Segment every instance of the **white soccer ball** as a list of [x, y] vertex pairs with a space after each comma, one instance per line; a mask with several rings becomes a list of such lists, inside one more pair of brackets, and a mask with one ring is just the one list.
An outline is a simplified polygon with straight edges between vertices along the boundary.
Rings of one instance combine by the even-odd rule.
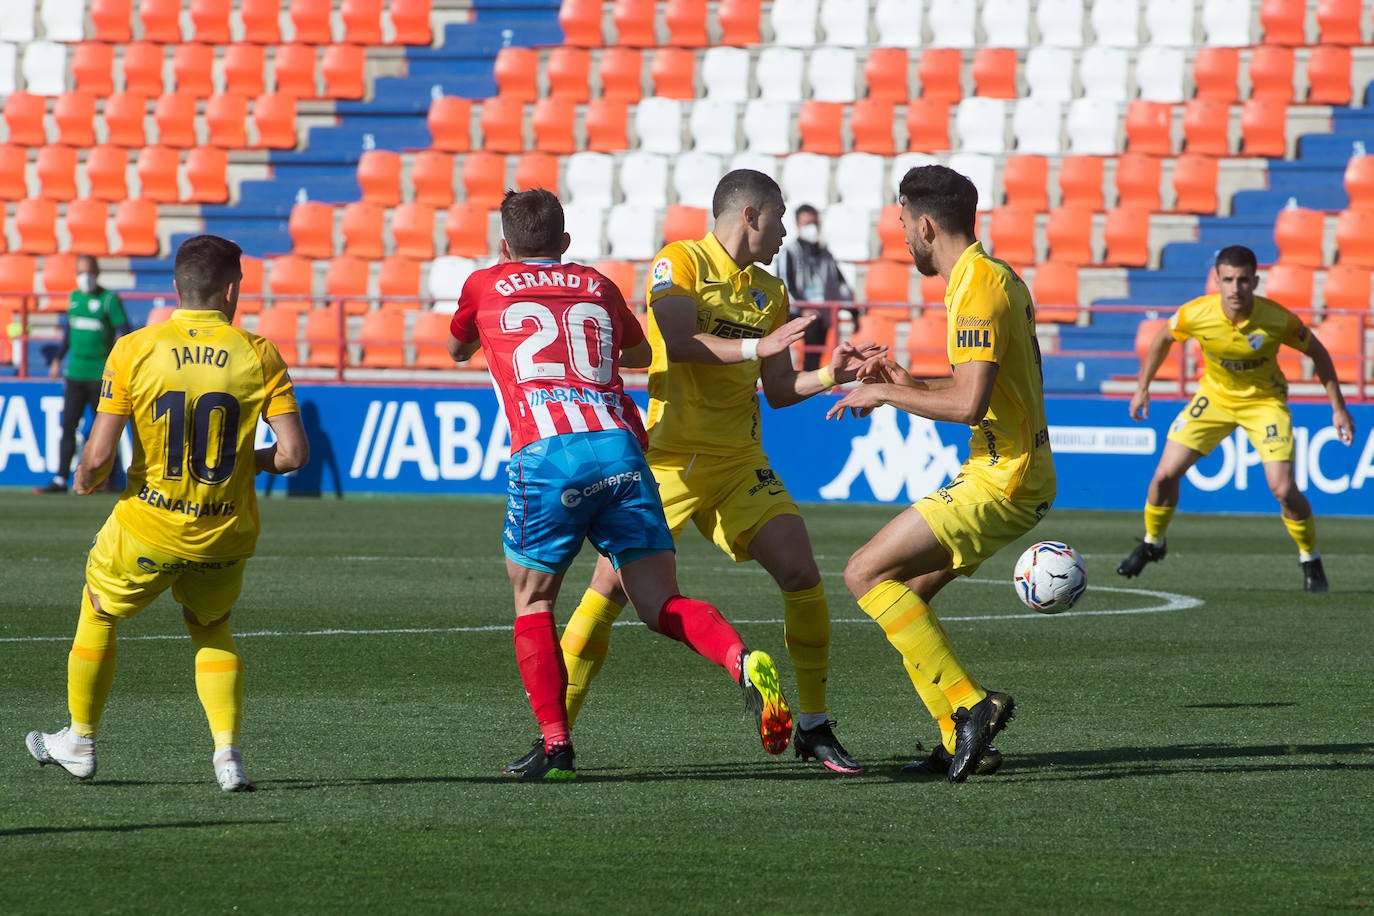
[[1047, 614], [1055, 614], [1072, 607], [1087, 589], [1087, 576], [1084, 561], [1076, 550], [1064, 543], [1055, 541], [1042, 541], [1026, 549], [1016, 562], [1013, 580], [1016, 593], [1023, 603], [1035, 611]]

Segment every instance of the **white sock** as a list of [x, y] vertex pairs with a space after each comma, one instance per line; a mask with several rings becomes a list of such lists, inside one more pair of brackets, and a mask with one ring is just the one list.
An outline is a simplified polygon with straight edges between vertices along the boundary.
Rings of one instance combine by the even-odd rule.
[[825, 725], [828, 720], [827, 714], [824, 712], [819, 713], [801, 713], [798, 717], [798, 723], [801, 729], [808, 731]]
[[213, 762], [214, 767], [218, 767], [233, 760], [237, 760], [241, 762], [241, 752], [235, 747], [229, 747], [219, 751], [214, 755]]

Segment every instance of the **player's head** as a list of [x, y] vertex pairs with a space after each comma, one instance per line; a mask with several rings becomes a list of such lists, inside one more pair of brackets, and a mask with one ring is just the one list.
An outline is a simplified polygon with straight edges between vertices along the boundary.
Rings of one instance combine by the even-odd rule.
[[900, 218], [904, 228], [908, 248], [919, 271], [926, 276], [935, 276], [938, 272], [934, 257], [934, 248], [937, 238], [954, 240], [961, 251], [976, 238], [977, 189], [967, 177], [943, 165], [929, 165], [912, 168], [903, 177], [899, 186]]
[[1253, 303], [1257, 282], [1257, 259], [1253, 251], [1246, 246], [1234, 245], [1222, 249], [1217, 253], [1215, 261], [1215, 276], [1219, 293], [1225, 304], [1234, 310], [1248, 310]]
[[570, 236], [566, 233], [563, 207], [555, 194], [541, 187], [525, 191], [507, 191], [500, 207], [502, 225], [501, 260], [518, 260], [536, 258], [560, 259], [570, 244]]
[[76, 259], [75, 264], [78, 287], [85, 293], [94, 293], [98, 286], [99, 265], [96, 258], [90, 255], [79, 255]]
[[237, 305], [242, 277], [241, 260], [242, 250], [238, 244], [221, 237], [205, 234], [186, 239], [178, 248], [174, 263], [174, 283], [181, 308], [221, 311], [232, 319]]
[[738, 169], [729, 172], [720, 179], [713, 196], [714, 235], [730, 249], [738, 239], [738, 250], [749, 262], [768, 263], [777, 253], [786, 234], [782, 221], [786, 208], [780, 187], [772, 178], [761, 172], [749, 169]]

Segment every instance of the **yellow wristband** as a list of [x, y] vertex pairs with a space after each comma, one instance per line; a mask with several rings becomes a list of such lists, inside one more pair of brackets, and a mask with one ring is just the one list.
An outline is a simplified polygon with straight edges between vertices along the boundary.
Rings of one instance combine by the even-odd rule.
[[823, 366], [817, 370], [817, 377], [824, 389], [828, 389], [834, 386], [836, 382], [829, 366]]

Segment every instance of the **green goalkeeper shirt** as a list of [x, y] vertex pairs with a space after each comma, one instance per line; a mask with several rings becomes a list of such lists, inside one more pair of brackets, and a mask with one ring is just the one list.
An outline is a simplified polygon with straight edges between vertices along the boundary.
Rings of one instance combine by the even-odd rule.
[[67, 363], [66, 378], [80, 381], [99, 381], [102, 377], [105, 362], [115, 342], [117, 330], [127, 325], [128, 319], [118, 295], [111, 291], [100, 288], [89, 294], [79, 290], [71, 293], [68, 306]]

